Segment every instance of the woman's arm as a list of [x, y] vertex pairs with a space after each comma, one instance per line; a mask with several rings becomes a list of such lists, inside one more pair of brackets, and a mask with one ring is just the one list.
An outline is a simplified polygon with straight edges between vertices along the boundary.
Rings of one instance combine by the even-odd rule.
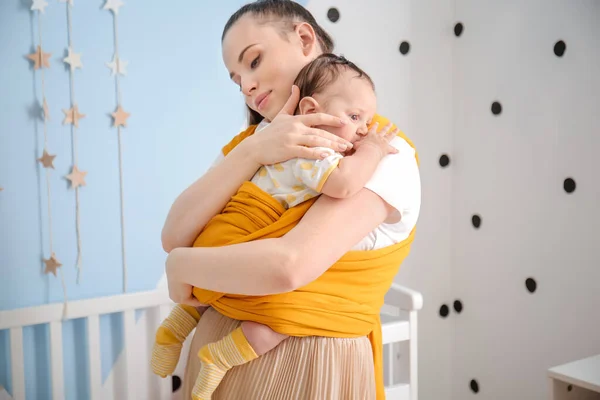
[[162, 231], [161, 238], [164, 250], [169, 253], [175, 248], [190, 246], [209, 220], [219, 213], [224, 207], [228, 201], [245, 181], [250, 179], [260, 166], [250, 154], [244, 140], [229, 153], [222, 161], [196, 181], [179, 195], [171, 207]]
[[290, 97], [276, 118], [258, 135], [253, 135], [244, 140], [233, 149], [222, 162], [208, 172], [189, 187], [176, 199], [169, 212], [161, 234], [161, 238], [164, 250], [170, 253], [174, 248], [190, 246], [209, 220], [222, 210], [231, 196], [235, 194], [244, 181], [249, 180], [261, 165], [273, 164], [298, 157], [317, 159], [322, 158], [322, 151], [317, 147], [327, 147], [336, 151], [343, 151], [352, 144], [325, 130], [311, 127], [324, 125], [338, 127], [346, 123], [337, 117], [321, 113], [297, 116], [293, 115], [299, 100], [299, 89], [294, 86]]
[[[362, 189], [355, 196], [345, 199], [335, 199], [322, 195], [307, 212], [297, 226], [281, 238], [260, 240], [228, 246], [211, 248], [179, 248], [172, 251], [167, 260], [167, 276], [173, 287], [177, 287], [181, 283], [219, 292], [248, 295], [263, 295], [288, 292], [303, 286], [316, 279], [358, 242], [386, 219], [393, 209], [378, 195], [367, 189]], [[182, 301], [190, 297], [190, 292], [181, 294], [171, 294], [172, 298]], [[357, 210], [370, 210], [367, 212], [357, 212]]]

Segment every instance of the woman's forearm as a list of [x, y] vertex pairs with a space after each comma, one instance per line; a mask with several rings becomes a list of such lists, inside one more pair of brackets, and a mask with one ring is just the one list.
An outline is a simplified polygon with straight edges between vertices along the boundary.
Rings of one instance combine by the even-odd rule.
[[219, 213], [243, 183], [251, 178], [260, 166], [250, 155], [250, 151], [243, 141], [237, 146], [217, 165], [211, 169], [179, 195], [171, 207], [163, 228], [161, 238], [163, 247], [166, 252], [171, 252], [174, 248], [190, 246], [209, 220]]
[[[391, 209], [379, 196], [367, 189], [363, 189], [354, 197], [341, 200], [323, 196], [310, 208], [298, 225], [285, 235], [279, 238], [266, 239], [219, 247], [176, 248], [167, 257], [166, 268], [168, 279], [201, 288], [224, 293], [244, 295], [263, 295], [290, 292], [315, 280], [350, 249], [357, 242], [385, 220]], [[356, 210], [369, 210], [369, 212], [356, 213]]]
[[287, 250], [281, 238], [260, 240], [228, 246], [218, 247], [188, 247], [176, 248], [171, 251], [166, 262], [166, 272], [169, 279], [212, 291], [246, 295], [266, 295], [287, 292], [293, 290], [294, 284], [291, 280], [292, 275], [288, 273], [289, 269], [294, 262], [294, 254]]

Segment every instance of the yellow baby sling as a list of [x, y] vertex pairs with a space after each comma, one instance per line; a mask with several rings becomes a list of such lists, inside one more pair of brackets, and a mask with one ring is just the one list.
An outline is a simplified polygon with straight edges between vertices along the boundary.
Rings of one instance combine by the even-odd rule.
[[[415, 232], [414, 228], [408, 238], [398, 244], [370, 251], [349, 251], [316, 280], [292, 292], [265, 296], [232, 295], [194, 288], [192, 293], [200, 302], [210, 305], [221, 314], [237, 320], [248, 320], [267, 325], [277, 332], [292, 336], [316, 336], [346, 338], [368, 336], [373, 349], [377, 394], [377, 399], [384, 399], [381, 320], [379, 315], [384, 299], [402, 262], [409, 253]], [[316, 199], [311, 199], [285, 211], [279, 202], [247, 180], [228, 203], [220, 214], [211, 219], [195, 241], [193, 247], [210, 247], [230, 245], [261, 239], [281, 237], [297, 224]], [[254, 133], [257, 125], [253, 125], [233, 139], [223, 150], [225, 155], [244, 139]], [[382, 127], [389, 122], [379, 115], [372, 120]], [[413, 143], [401, 133], [398, 134], [414, 148]]]

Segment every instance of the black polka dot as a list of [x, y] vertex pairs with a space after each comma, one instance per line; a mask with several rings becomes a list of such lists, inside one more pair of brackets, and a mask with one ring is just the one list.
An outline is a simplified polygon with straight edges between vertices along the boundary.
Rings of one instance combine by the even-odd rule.
[[491, 110], [494, 115], [499, 115], [502, 111], [502, 105], [498, 102], [496, 101], [492, 103]]
[[404, 55], [405, 55], [409, 52], [410, 48], [410, 44], [408, 42], [404, 41], [400, 44], [399, 49], [400, 53]]
[[439, 313], [442, 318], [446, 318], [449, 314], [449, 307], [445, 304], [443, 304], [440, 308]]
[[463, 306], [461, 301], [459, 300], [455, 300], [453, 304], [454, 309], [457, 313], [461, 313], [463, 309]]
[[181, 384], [182, 382], [180, 377], [176, 375], [173, 375], [172, 378], [172, 391], [175, 392], [181, 387]]
[[556, 56], [561, 57], [563, 56], [566, 50], [566, 45], [564, 41], [560, 40], [554, 44], [554, 52]]
[[568, 193], [572, 193], [575, 191], [576, 187], [576, 183], [573, 178], [569, 178], [565, 179], [563, 184], [564, 190]]
[[448, 156], [449, 155], [443, 154], [439, 159], [439, 163], [441, 167], [446, 167], [450, 164], [450, 160]]
[[567, 390], [568, 391], [570, 392], [571, 390], [572, 392], [573, 386], [571, 385], [572, 384], [568, 385]]
[[537, 285], [536, 281], [532, 278], [527, 278], [525, 284], [527, 289], [530, 293], [534, 293], [536, 291]]
[[480, 216], [476, 214], [472, 216], [472, 223], [474, 227], [478, 229], [481, 225], [482, 221]]
[[478, 393], [479, 391], [479, 386], [478, 382], [474, 379], [470, 381], [470, 388], [474, 393]]
[[454, 27], [454, 33], [456, 37], [460, 37], [462, 33], [464, 28], [462, 23], [458, 22]]
[[340, 14], [338, 9], [334, 7], [333, 7], [328, 10], [327, 15], [328, 19], [332, 22], [334, 22], [334, 23], [338, 21], [340, 17]]

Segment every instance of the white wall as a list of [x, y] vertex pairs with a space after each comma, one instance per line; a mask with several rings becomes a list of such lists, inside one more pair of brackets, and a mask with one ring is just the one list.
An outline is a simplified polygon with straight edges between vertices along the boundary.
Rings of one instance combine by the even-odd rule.
[[[451, 167], [453, 187], [453, 294], [463, 301], [464, 311], [459, 315], [451, 314], [456, 323], [453, 377], [453, 399], [469, 398], [471, 378], [478, 380], [480, 399], [543, 399], [547, 392], [546, 370], [552, 366], [600, 352], [600, 326], [598, 319], [600, 304], [600, 255], [595, 247], [598, 240], [600, 179], [598, 166], [600, 107], [600, 1], [470, 1], [458, 0], [455, 7], [455, 19], [465, 24], [464, 34], [454, 40], [453, 80], [454, 84], [454, 150]], [[557, 57], [552, 49], [559, 39], [567, 43], [564, 57]], [[566, 194], [562, 181], [571, 176], [577, 184], [575, 192]], [[496, 117], [489, 111], [493, 100], [502, 103], [502, 113]], [[537, 282], [537, 290], [530, 294], [524, 283], [529, 276]], [[481, 228], [475, 230], [470, 217], [476, 213], [482, 216]]]
[[[547, 397], [546, 370], [552, 366], [600, 352], [600, 254], [593, 248], [598, 240], [600, 179], [596, 158], [600, 148], [600, 1], [590, 0], [574, 2], [564, 0], [494, 1], [370, 1], [334, 0], [326, 2], [310, 1], [307, 6], [336, 40], [337, 50], [366, 70], [375, 80], [382, 114], [394, 120], [415, 143], [420, 154], [423, 189], [423, 206], [412, 253], [401, 269], [396, 281], [422, 292], [426, 303], [420, 315], [420, 398], [424, 400], [466, 399], [472, 396], [482, 399], [539, 399]], [[562, 188], [565, 178], [574, 178], [577, 190], [569, 194]], [[554, 46], [560, 39], [567, 44], [563, 57], [554, 55]], [[327, 20], [327, 10], [334, 6], [341, 16], [336, 23]], [[410, 52], [403, 56], [397, 49], [403, 40], [410, 44]], [[451, 163], [444, 169], [438, 164], [441, 154], [448, 154]], [[526, 278], [532, 278], [538, 286], [532, 294], [526, 289]], [[502, 112], [495, 116], [490, 109], [494, 101], [501, 103]], [[475, 213], [483, 219], [479, 229], [475, 229], [471, 221]], [[465, 27], [462, 35], [455, 37], [454, 28], [459, 21]], [[447, 305], [450, 314], [442, 319], [439, 308]], [[456, 300], [464, 307], [460, 313], [453, 308]], [[477, 395], [470, 387], [473, 379], [479, 388]]]

